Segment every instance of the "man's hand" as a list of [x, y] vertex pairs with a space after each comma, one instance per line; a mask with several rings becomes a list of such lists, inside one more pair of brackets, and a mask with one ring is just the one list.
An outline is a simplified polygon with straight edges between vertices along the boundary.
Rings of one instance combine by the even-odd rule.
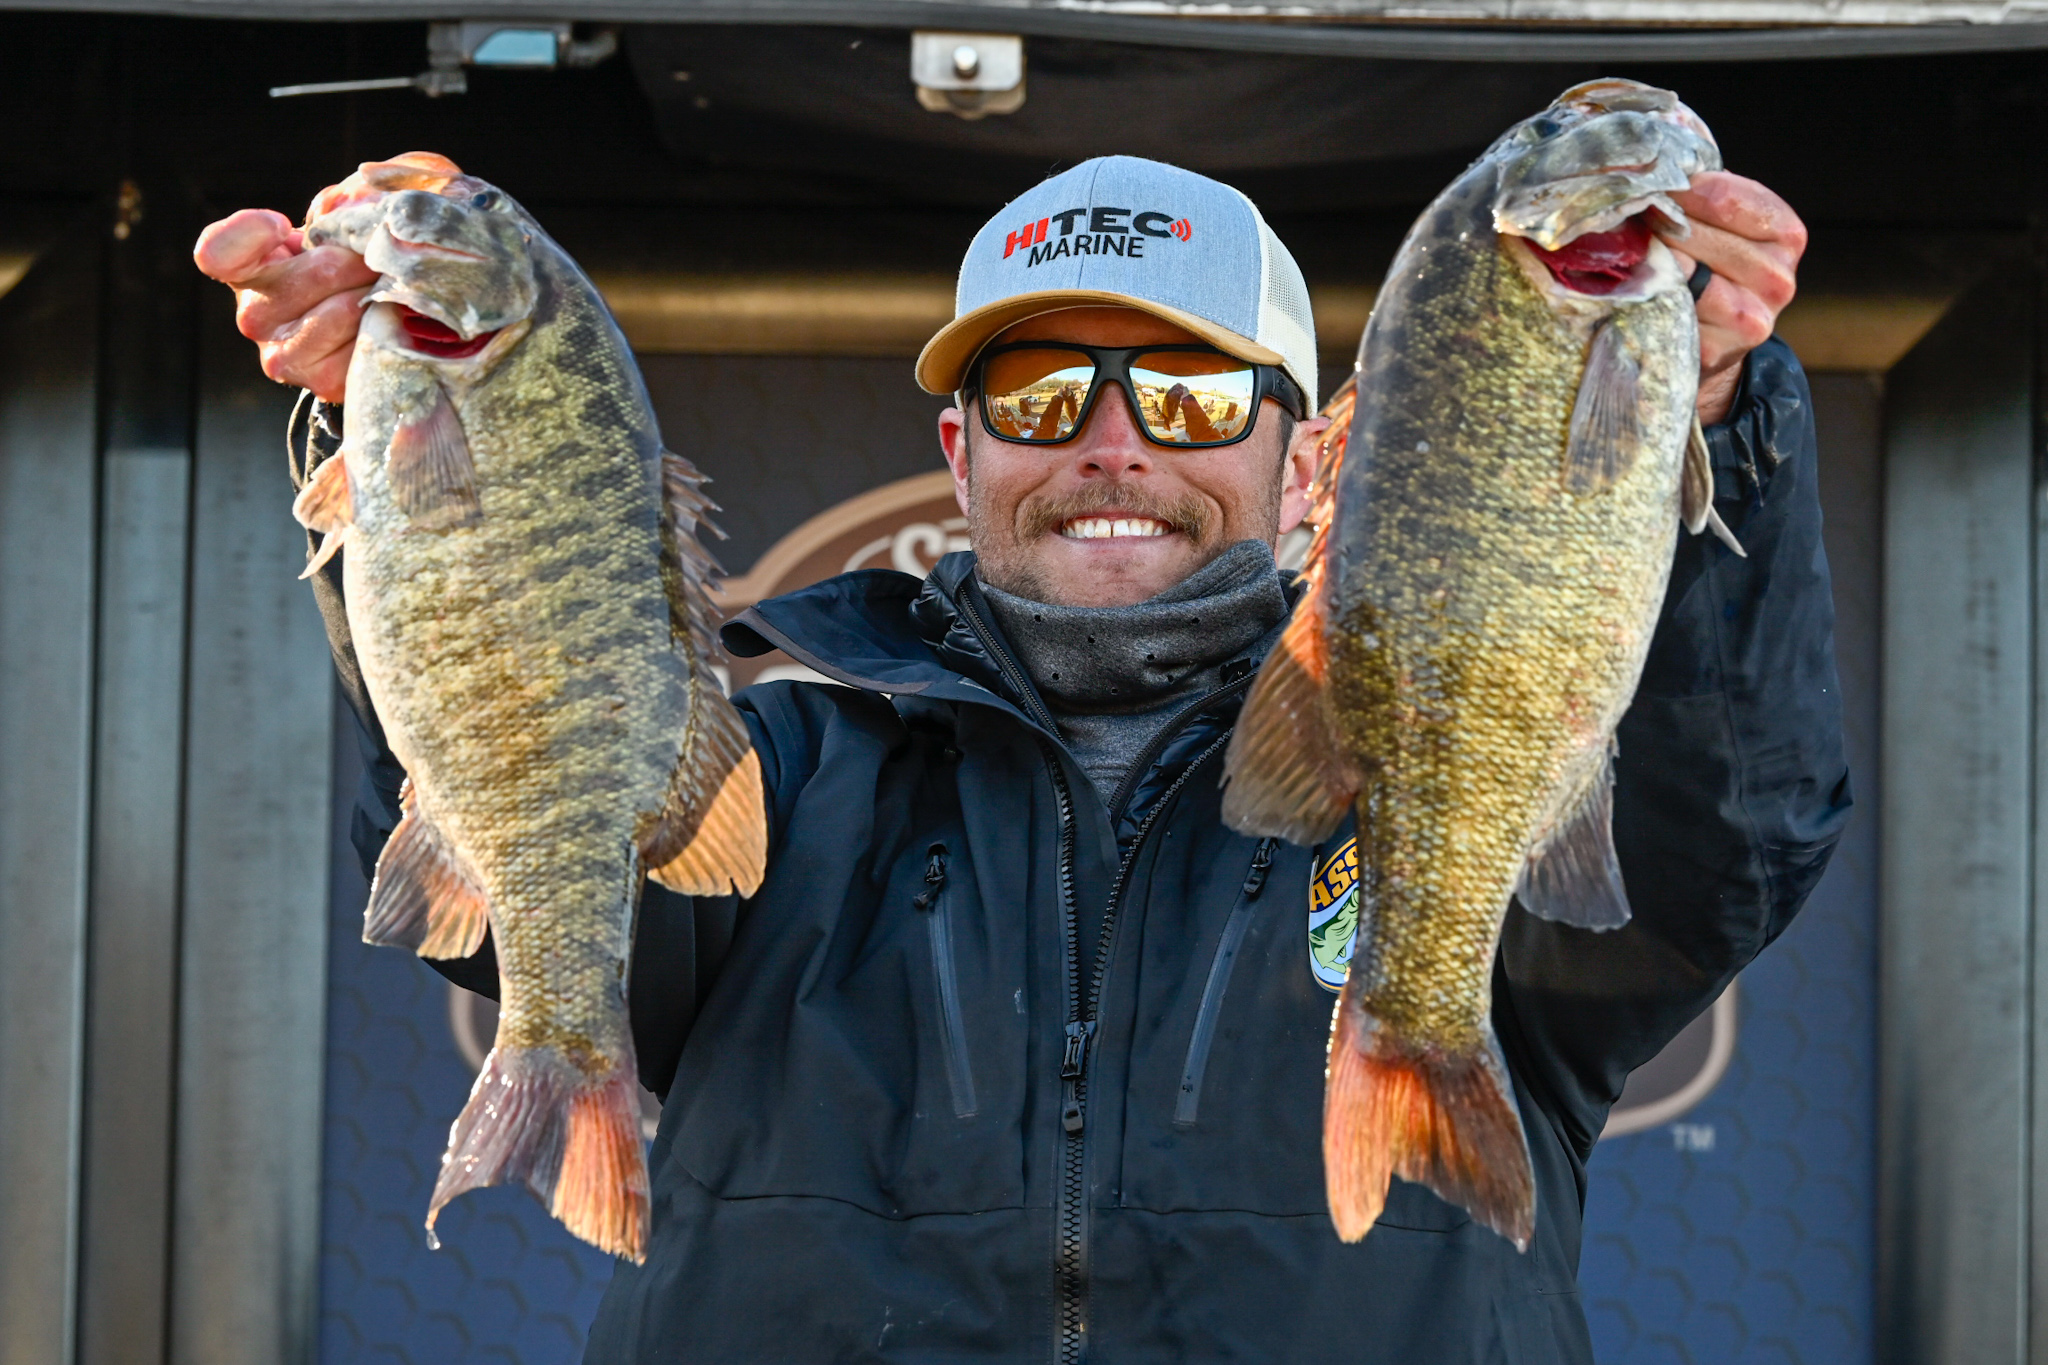
[[194, 260], [201, 272], [234, 288], [237, 298], [237, 325], [242, 334], [258, 344], [263, 372], [275, 381], [307, 387], [323, 400], [341, 402], [360, 319], [361, 301], [379, 276], [356, 254], [334, 244], [306, 250], [300, 232], [281, 214], [267, 210], [242, 210], [205, 228], [194, 249]]
[[1805, 226], [1784, 199], [1756, 181], [1722, 171], [1695, 175], [1691, 190], [1672, 196], [1692, 221], [1692, 233], [1684, 239], [1665, 237], [1682, 270], [1690, 274], [1699, 260], [1710, 266], [1714, 276], [1697, 303], [1702, 355], [1697, 411], [1703, 426], [1726, 419], [1739, 384], [1745, 355], [1771, 336], [1777, 317], [1795, 295], [1797, 265], [1809, 240]]

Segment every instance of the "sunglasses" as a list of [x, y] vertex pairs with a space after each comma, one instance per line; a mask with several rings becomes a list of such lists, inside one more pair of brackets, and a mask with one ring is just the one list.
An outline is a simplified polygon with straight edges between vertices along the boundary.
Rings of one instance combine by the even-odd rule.
[[1208, 448], [1238, 443], [1252, 434], [1263, 399], [1273, 397], [1298, 421], [1305, 417], [1306, 405], [1299, 387], [1278, 367], [1241, 360], [1208, 345], [1192, 344], [1114, 348], [1072, 343], [1026, 341], [989, 348], [977, 358], [968, 385], [977, 391], [984, 430], [1001, 440], [1049, 446], [1073, 439], [1085, 424], [1106, 382], [1122, 386], [1148, 438], [1156, 444], [1184, 448]]

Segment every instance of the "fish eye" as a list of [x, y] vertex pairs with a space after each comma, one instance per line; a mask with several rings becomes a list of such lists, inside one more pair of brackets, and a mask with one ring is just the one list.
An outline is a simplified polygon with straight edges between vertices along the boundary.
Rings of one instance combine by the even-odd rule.
[[1563, 125], [1557, 120], [1547, 115], [1540, 115], [1524, 125], [1525, 134], [1533, 141], [1547, 139], [1555, 136], [1563, 130]]
[[486, 190], [476, 193], [470, 200], [470, 206], [477, 209], [486, 210], [493, 208], [498, 203], [498, 196], [496, 192], [491, 190]]

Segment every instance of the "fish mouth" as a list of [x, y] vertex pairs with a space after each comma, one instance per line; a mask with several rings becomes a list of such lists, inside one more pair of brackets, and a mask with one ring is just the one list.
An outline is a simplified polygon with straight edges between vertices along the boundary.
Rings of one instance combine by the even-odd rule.
[[1654, 238], [1647, 211], [1632, 216], [1614, 230], [1584, 234], [1552, 250], [1525, 238], [1523, 243], [1563, 289], [1579, 294], [1602, 297], [1614, 294], [1633, 282], [1650, 252]]
[[1058, 526], [1061, 538], [1076, 540], [1157, 538], [1173, 534], [1176, 528], [1164, 521], [1141, 515], [1091, 514], [1068, 518]]
[[486, 348], [502, 329], [495, 329], [467, 339], [447, 324], [404, 305], [393, 303], [400, 326], [411, 349], [436, 358], [451, 359], [473, 356]]
[[485, 256], [436, 243], [405, 239], [386, 225], [386, 233], [395, 247], [408, 252], [483, 263]]

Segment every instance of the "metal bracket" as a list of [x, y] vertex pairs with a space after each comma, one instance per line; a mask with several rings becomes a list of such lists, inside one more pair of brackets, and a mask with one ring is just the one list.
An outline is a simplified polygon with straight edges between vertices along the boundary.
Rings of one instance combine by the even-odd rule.
[[269, 94], [276, 97], [414, 88], [431, 97], [466, 93], [466, 66], [545, 70], [594, 66], [616, 53], [618, 44], [615, 28], [600, 28], [587, 40], [576, 40], [570, 21], [464, 20], [429, 24], [427, 45], [429, 69], [416, 76], [328, 82], [272, 87]]
[[992, 114], [1009, 114], [1021, 107], [1025, 100], [1025, 60], [1021, 35], [1003, 34], [920, 31], [912, 33], [911, 72], [920, 105], [929, 111], [947, 113], [970, 121]]

